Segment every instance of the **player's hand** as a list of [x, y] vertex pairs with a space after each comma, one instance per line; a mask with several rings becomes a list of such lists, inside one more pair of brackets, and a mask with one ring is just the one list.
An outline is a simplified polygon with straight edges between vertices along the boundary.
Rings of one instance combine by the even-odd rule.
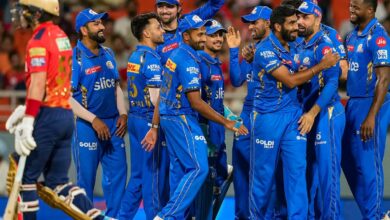
[[298, 122], [299, 124], [298, 130], [299, 130], [301, 135], [304, 135], [310, 132], [314, 123], [315, 117], [314, 115], [309, 112], [302, 115]]
[[120, 137], [124, 137], [125, 133], [126, 135], [127, 125], [127, 116], [126, 114], [122, 114], [118, 119], [116, 125], [116, 129], [117, 127], [115, 134], [116, 135]]
[[361, 138], [363, 141], [367, 141], [368, 140], [374, 136], [375, 120], [375, 116], [372, 116], [369, 114], [362, 124], [360, 128], [360, 132]]
[[236, 124], [237, 122], [238, 121], [227, 120], [226, 125], [225, 123], [225, 128], [226, 128], [234, 132], [235, 132], [236, 135], [247, 135], [249, 133], [247, 128], [242, 124], [237, 128]]
[[145, 149], [145, 151], [149, 151], [149, 152], [153, 150], [157, 141], [158, 135], [158, 129], [156, 128], [150, 128], [149, 130], [141, 142], [143, 149]]
[[17, 126], [22, 120], [25, 114], [25, 109], [26, 109], [25, 105], [19, 105], [12, 113], [8, 119], [7, 119], [5, 127], [9, 132], [9, 133], [14, 134]]
[[109, 140], [111, 138], [110, 131], [107, 126], [102, 120], [97, 117], [95, 117], [95, 118], [92, 122], [92, 126], [95, 131], [97, 132], [98, 136], [98, 138], [105, 141], [105, 140]]
[[26, 156], [30, 154], [30, 152], [36, 148], [36, 143], [33, 137], [34, 123], [35, 119], [32, 117], [27, 116], [23, 118], [22, 122], [17, 126], [15, 133], [15, 149], [18, 154], [22, 156], [22, 155]]
[[327, 55], [326, 53], [320, 63], [323, 69], [327, 69], [335, 65], [340, 59], [340, 55], [336, 52], [337, 53], [328, 52]]
[[230, 26], [226, 35], [226, 41], [229, 48], [236, 48], [240, 46], [241, 42], [241, 38], [239, 30], [236, 31], [234, 27]]
[[250, 44], [246, 46], [242, 49], [242, 55], [245, 60], [249, 63], [252, 63], [254, 57], [255, 51], [255, 47], [252, 42], [252, 44]]

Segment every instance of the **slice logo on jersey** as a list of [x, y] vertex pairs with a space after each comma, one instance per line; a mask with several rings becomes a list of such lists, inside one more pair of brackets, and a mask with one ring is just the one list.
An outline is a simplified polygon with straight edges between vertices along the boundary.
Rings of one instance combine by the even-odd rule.
[[387, 44], [386, 39], [384, 37], [380, 37], [376, 39], [376, 43], [378, 47], [385, 47]]
[[99, 72], [103, 69], [102, 68], [101, 66], [95, 66], [90, 68], [89, 68], [85, 70], [86, 75], [90, 75], [95, 73], [97, 72]]
[[349, 62], [349, 71], [356, 72], [359, 70], [359, 63], [357, 62]]
[[162, 52], [165, 53], [172, 50], [177, 48], [179, 47], [179, 43], [177, 42], [170, 44], [164, 47], [163, 46]]
[[61, 51], [67, 51], [72, 49], [71, 46], [69, 39], [67, 37], [63, 37], [61, 38], [57, 38], [56, 41], [57, 46], [60, 52]]
[[114, 69], [114, 66], [112, 62], [111, 61], [107, 61], [106, 64], [107, 68], [112, 69]]
[[213, 74], [213, 76], [212, 74], [210, 78], [211, 80], [212, 81], [218, 81], [222, 80], [222, 76], [217, 74]]
[[127, 65], [127, 72], [136, 73], [137, 75], [140, 71], [140, 66], [139, 64], [131, 63], [129, 62]]
[[215, 99], [218, 99], [216, 100], [222, 99], [223, 101], [224, 97], [224, 89], [222, 88], [218, 88], [217, 92], [216, 90]]
[[40, 56], [38, 57], [46, 56], [46, 48], [40, 47], [32, 47], [34, 48], [30, 48], [29, 51], [29, 56], [31, 57], [35, 57]]
[[353, 52], [354, 50], [354, 46], [352, 45], [347, 45], [347, 49], [349, 52]]
[[171, 59], [168, 59], [166, 63], [166, 67], [172, 72], [175, 72], [176, 68], [177, 64], [176, 66], [176, 62], [175, 64]]
[[38, 58], [32, 58], [31, 61], [31, 66], [34, 67], [40, 67], [44, 66], [46, 62], [44, 57], [40, 57]]
[[96, 91], [97, 91], [109, 88], [114, 88], [116, 84], [116, 83], [115, 79], [106, 79], [105, 77], [101, 77], [99, 81], [95, 82], [94, 89]]
[[332, 51], [332, 48], [328, 46], [325, 46], [322, 50], [322, 54], [324, 55]]
[[262, 148], [269, 149], [273, 149], [274, 147], [274, 141], [272, 140], [268, 140], [256, 139], [256, 144], [262, 145], [264, 147]]

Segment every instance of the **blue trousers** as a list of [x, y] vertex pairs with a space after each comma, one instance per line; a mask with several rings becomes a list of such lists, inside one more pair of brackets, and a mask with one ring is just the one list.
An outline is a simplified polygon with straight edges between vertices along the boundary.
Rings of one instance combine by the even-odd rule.
[[381, 206], [383, 197], [384, 179], [382, 164], [386, 142], [386, 135], [390, 118], [390, 95], [388, 94], [375, 120], [375, 124], [374, 137], [364, 143], [360, 137], [360, 127], [367, 115], [374, 98], [352, 98], [348, 101], [346, 109], [346, 127], [343, 138], [342, 163], [342, 167], [348, 183], [364, 219], [381, 219]]
[[[232, 155], [233, 173], [233, 180], [235, 195], [235, 219], [245, 220], [250, 218], [249, 209], [249, 179], [250, 157], [249, 153], [250, 151], [250, 134], [246, 135], [241, 135], [234, 138], [233, 143]], [[250, 111], [245, 111], [243, 110], [240, 116], [243, 121], [243, 123], [248, 129], [251, 133]]]
[[148, 152], [143, 149], [141, 143], [149, 129], [148, 124], [149, 120], [147, 118], [133, 114], [129, 114], [128, 121], [128, 127], [130, 143], [131, 157], [131, 175], [124, 195], [122, 200], [121, 207], [118, 218], [122, 220], [133, 219], [137, 212], [141, 201], [143, 199], [146, 218], [152, 220], [167, 202], [169, 198], [169, 161], [165, 138], [162, 132], [159, 132], [159, 138], [152, 152]]
[[311, 131], [308, 135], [307, 150], [307, 178], [309, 198], [309, 219], [332, 219], [337, 220], [341, 218], [340, 213], [340, 183], [341, 161], [341, 152], [342, 134], [344, 133], [345, 121], [345, 115], [344, 108], [340, 102], [337, 102], [336, 104], [327, 108], [322, 110], [317, 117]]
[[192, 115], [188, 115], [166, 116], [161, 116], [160, 124], [166, 136], [170, 160], [170, 190], [171, 188], [170, 199], [165, 207], [160, 212], [158, 216], [166, 220], [171, 219], [183, 219], [187, 210], [193, 201], [206, 178], [209, 170], [208, 164], [207, 143], [202, 131], [199, 125], [197, 117]]
[[108, 127], [110, 129], [111, 139], [107, 141], [103, 141], [98, 138], [97, 134], [90, 123], [78, 118], [76, 121], [76, 128], [74, 132], [72, 148], [77, 174], [77, 184], [86, 190], [88, 197], [93, 201], [93, 193], [98, 165], [101, 163], [103, 172], [102, 179], [102, 186], [107, 207], [106, 215], [112, 217], [116, 217], [118, 213], [125, 188], [127, 176], [127, 170], [125, 146], [124, 139], [115, 135], [117, 118], [103, 119], [102, 120]]
[[279, 157], [281, 158], [283, 166], [283, 179], [285, 195], [287, 202], [288, 219], [303, 219], [307, 218], [308, 208], [308, 204], [306, 184], [306, 137], [299, 134], [298, 127], [298, 121], [301, 115], [301, 109], [288, 112], [279, 112], [264, 114], [258, 114], [256, 111], [251, 114], [252, 127], [251, 140], [251, 149], [250, 153], [251, 157], [250, 166], [250, 194], [249, 199], [251, 219], [266, 219], [267, 210], [269, 209], [268, 204], [271, 200], [272, 188], [275, 187], [275, 175]]
[[[40, 175], [43, 174], [45, 181], [45, 185], [54, 190], [57, 186], [61, 186], [69, 182], [68, 173], [71, 161], [71, 149], [72, 133], [74, 128], [72, 111], [60, 108], [54, 108], [42, 107], [35, 121], [33, 135], [36, 142], [37, 146], [27, 158], [22, 181], [23, 185], [21, 191], [21, 195], [23, 203], [34, 203], [38, 204], [38, 197], [35, 184], [36, 184]], [[93, 208], [93, 204], [84, 194], [79, 194], [73, 198], [71, 202], [80, 210], [86, 213]], [[31, 211], [32, 206], [27, 205], [23, 207], [31, 210], [23, 212], [23, 220], [36, 220], [36, 211]], [[66, 197], [70, 189], [74, 187], [73, 185], [60, 190], [59, 195]]]

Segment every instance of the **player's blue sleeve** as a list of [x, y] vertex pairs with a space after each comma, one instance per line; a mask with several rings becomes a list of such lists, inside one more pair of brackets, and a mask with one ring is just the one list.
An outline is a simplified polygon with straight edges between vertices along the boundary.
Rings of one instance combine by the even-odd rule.
[[253, 63], [259, 70], [264, 69], [267, 73], [271, 74], [271, 73], [282, 65], [283, 65], [279, 57], [269, 48], [265, 47], [265, 45], [261, 44], [260, 43], [256, 49], [256, 50], [254, 58]]
[[183, 60], [182, 64], [177, 66], [177, 74], [181, 85], [184, 92], [187, 92], [196, 90], [200, 90], [201, 86], [200, 77], [200, 72], [199, 67], [195, 61], [193, 60]]
[[80, 92], [79, 85], [81, 75], [80, 74], [81, 66], [79, 62], [80, 59], [81, 61], [81, 54], [77, 52], [78, 48], [76, 46], [73, 50], [72, 59], [72, 68], [71, 85], [71, 89], [73, 93], [73, 96]]
[[200, 7], [196, 9], [189, 13], [190, 14], [194, 14], [198, 15], [201, 19], [205, 20], [213, 18], [215, 15], [220, 9], [224, 4], [224, 0], [209, 0], [209, 1]]
[[240, 65], [239, 60], [239, 48], [231, 48], [230, 51], [229, 70], [230, 78], [233, 86], [238, 87], [242, 85], [245, 82], [246, 78], [245, 70], [247, 69], [247, 65], [251, 66], [245, 61], [243, 61]]
[[149, 87], [158, 88], [161, 86], [162, 82], [161, 75], [162, 77], [162, 67], [160, 62], [161, 61], [156, 58], [152, 56], [147, 56], [146, 59], [145, 63], [142, 68], [143, 68], [143, 71], [142, 71], [146, 80], [146, 86]]
[[373, 62], [374, 67], [383, 66], [390, 66], [390, 56], [389, 58], [390, 47], [389, 42], [390, 44], [389, 36], [383, 31], [374, 34], [369, 42], [368, 49], [370, 50]]
[[[316, 102], [316, 103], [321, 109], [321, 110], [325, 108], [332, 100], [332, 97], [333, 99], [335, 93], [337, 93], [339, 77], [340, 75], [340, 70], [338, 62], [336, 65], [329, 68], [323, 71], [322, 73], [324, 81], [324, 87], [321, 92]], [[317, 63], [319, 63], [324, 55], [330, 51], [335, 51], [335, 48], [333, 48], [331, 42], [327, 43], [329, 44], [320, 44], [315, 52], [316, 58]]]

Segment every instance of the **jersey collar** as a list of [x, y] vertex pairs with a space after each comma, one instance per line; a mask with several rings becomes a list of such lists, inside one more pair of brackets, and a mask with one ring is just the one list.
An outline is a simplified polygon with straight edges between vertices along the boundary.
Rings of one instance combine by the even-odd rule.
[[288, 53], [288, 52], [282, 45], [277, 37], [275, 36], [273, 32], [271, 32], [269, 36], [269, 38], [272, 44], [273, 44], [275, 48], [284, 53]]
[[150, 53], [154, 56], [159, 59], [161, 59], [161, 58], [157, 52], [152, 48], [148, 46], [144, 45], [137, 45], [136, 50], [139, 51], [145, 51]]
[[[369, 34], [371, 28], [378, 22], [376, 18], [373, 18], [367, 25], [360, 35], [356, 34], [360, 37], [363, 37]], [[358, 33], [358, 28], [360, 27], [356, 26], [355, 28], [355, 32]]]
[[53, 23], [52, 21], [49, 21], [41, 23], [37, 26], [38, 27], [34, 29], [33, 34], [33, 35], [37, 33], [44, 28], [45, 28], [54, 24]]
[[87, 57], [90, 58], [103, 55], [104, 53], [104, 51], [101, 45], [100, 44], [98, 45], [99, 49], [99, 54], [97, 55], [93, 53], [79, 40], [78, 39], [77, 46], [79, 49], [80, 47], [80, 50], [84, 52]]
[[183, 42], [180, 43], [180, 48], [181, 48], [189, 53], [193, 58], [194, 59], [199, 63], [201, 61], [198, 55], [194, 49], [190, 46], [187, 44]]
[[218, 57], [214, 58], [204, 51], [200, 50], [201, 51], [198, 51], [199, 56], [202, 58], [204, 58], [205, 61], [211, 64], [221, 64], [221, 62]]
[[317, 32], [312, 38], [311, 40], [310, 38], [310, 41], [306, 43], [305, 41], [304, 43], [304, 48], [308, 48], [313, 46], [320, 38], [323, 34], [324, 36], [323, 30], [322, 32], [321, 30]]

